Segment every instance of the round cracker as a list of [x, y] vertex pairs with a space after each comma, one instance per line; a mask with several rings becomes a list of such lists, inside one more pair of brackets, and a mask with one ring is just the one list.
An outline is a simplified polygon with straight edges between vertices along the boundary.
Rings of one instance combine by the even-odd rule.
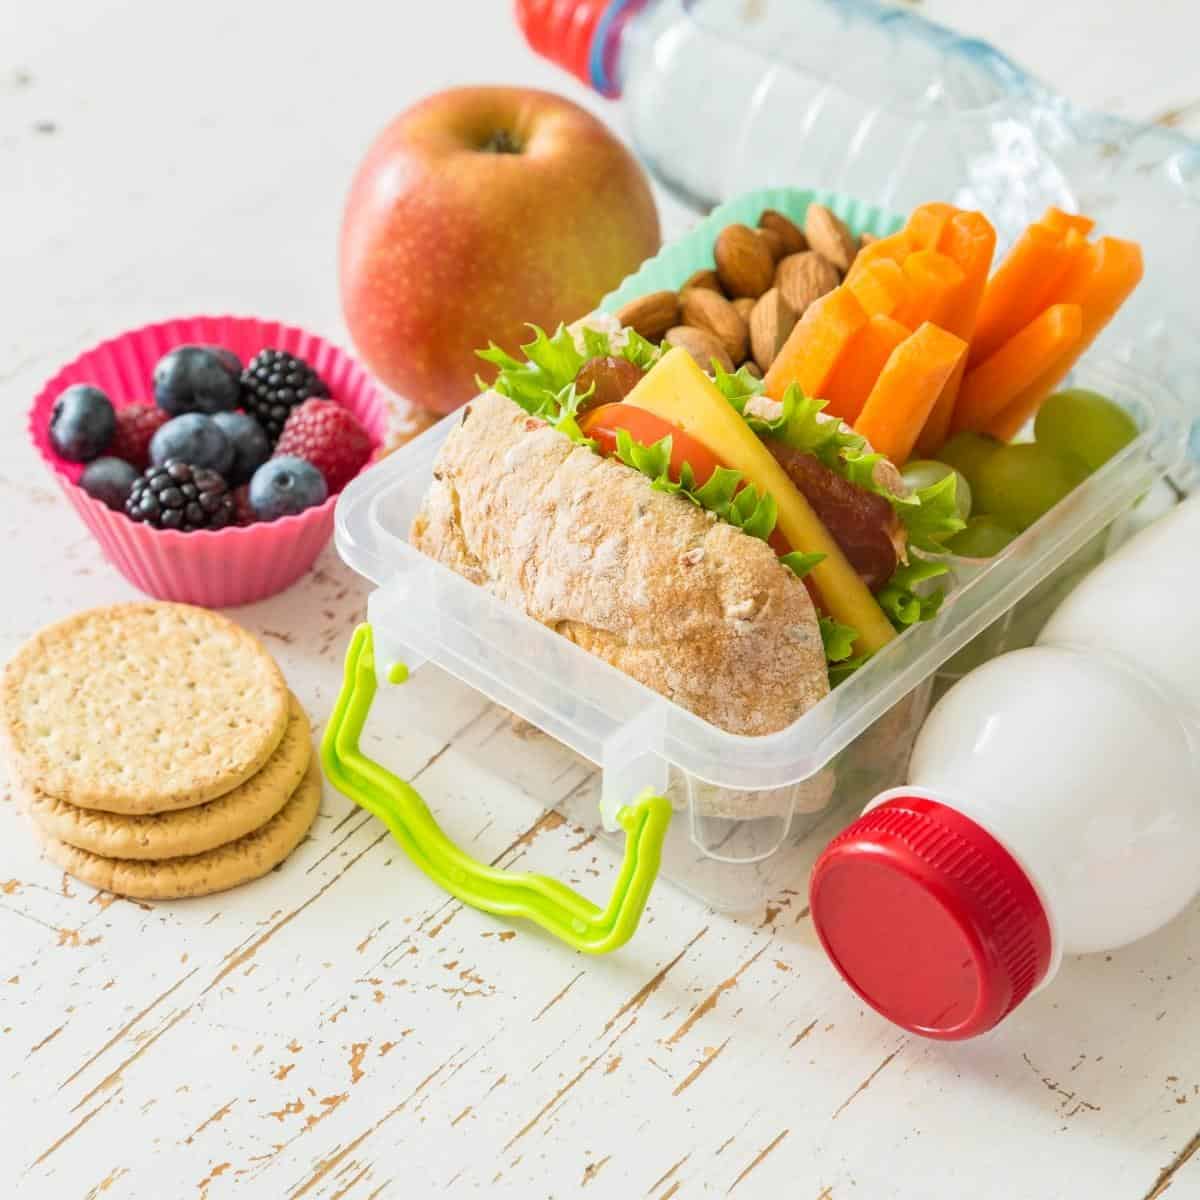
[[36, 824], [51, 837], [99, 856], [124, 859], [157, 860], [196, 855], [234, 841], [260, 828], [279, 812], [300, 783], [312, 758], [311, 725], [296, 697], [291, 697], [287, 730], [273, 755], [256, 775], [216, 800], [177, 811], [148, 815], [123, 815], [82, 808], [54, 798], [35, 788], [21, 788], [21, 801]]
[[254, 636], [218, 613], [185, 605], [141, 602], [88, 610], [43, 629], [22, 647], [6, 668], [0, 690], [0, 718], [22, 783], [80, 807], [137, 814], [170, 811], [203, 803], [226, 793], [258, 772], [278, 747], [287, 725], [289, 689], [271, 656]]
[[145, 861], [99, 856], [64, 843], [35, 826], [46, 856], [64, 871], [90, 886], [124, 896], [149, 900], [173, 900], [214, 894], [259, 878], [284, 861], [305, 837], [318, 811], [321, 797], [321, 774], [316, 756], [312, 757], [304, 778], [279, 813], [254, 833], [201, 854], [158, 861]]

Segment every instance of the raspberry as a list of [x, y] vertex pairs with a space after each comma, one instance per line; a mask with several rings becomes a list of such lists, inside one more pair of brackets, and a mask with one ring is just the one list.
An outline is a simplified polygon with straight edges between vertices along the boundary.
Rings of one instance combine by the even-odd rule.
[[331, 400], [309, 399], [295, 408], [288, 417], [275, 448], [275, 456], [289, 454], [304, 459], [317, 468], [324, 477], [330, 493], [338, 492], [361, 470], [371, 456], [374, 447], [371, 436], [351, 412]]
[[171, 418], [171, 414], [153, 405], [137, 403], [116, 410], [116, 431], [107, 451], [110, 456], [122, 459], [143, 471], [149, 464], [149, 445], [154, 433]]
[[258, 519], [250, 505], [249, 498], [249, 485], [243, 485], [236, 488], [232, 493], [235, 509], [235, 523], [240, 526], [245, 526], [255, 523]]

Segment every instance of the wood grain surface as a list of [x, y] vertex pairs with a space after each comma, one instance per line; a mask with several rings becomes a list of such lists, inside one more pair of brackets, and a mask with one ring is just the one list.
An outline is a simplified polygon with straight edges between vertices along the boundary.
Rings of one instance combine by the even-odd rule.
[[[526, 1197], [795, 1197], [800, 1200], [1178, 1199], [1200, 1196], [1199, 908], [1126, 951], [1067, 962], [1059, 979], [992, 1035], [961, 1046], [906, 1037], [864, 1009], [827, 966], [806, 915], [803, 872], [758, 911], [732, 920], [663, 885], [633, 943], [614, 957], [588, 961], [522, 925], [506, 925], [449, 901], [412, 869], [380, 825], [327, 787], [316, 828], [289, 862], [258, 883], [210, 900], [150, 905], [96, 892], [44, 864], [7, 790], [0, 804], [0, 1181], [5, 1195], [36, 1198], [281, 1197], [331, 1200], [490, 1194]], [[553, 87], [604, 111], [602, 103], [522, 49], [506, 3], [442, 0], [437, 5], [172, 3], [147, 0], [19, 1], [0, 10], [0, 526], [5, 554], [0, 650], [5, 657], [46, 620], [132, 594], [64, 503], [23, 435], [24, 412], [40, 382], [81, 349], [121, 329], [170, 315], [230, 311], [281, 318], [343, 339], [335, 283], [336, 232], [349, 172], [377, 128], [410, 99], [444, 84], [491, 79]], [[482, 860], [555, 874], [600, 899], [611, 885], [616, 861], [604, 846], [545, 807], [587, 784], [588, 770], [447, 679], [421, 676], [420, 698], [388, 691], [371, 723], [370, 749], [417, 784], [457, 839]], [[945, 0], [923, 10], [998, 42], [1079, 100], [1200, 131], [1194, 3], [969, 5]], [[367, 589], [327, 549], [313, 574], [283, 596], [232, 614], [265, 637], [319, 730], [335, 696], [347, 637], [363, 615]], [[668, 230], [679, 230], [683, 214], [665, 202]]]

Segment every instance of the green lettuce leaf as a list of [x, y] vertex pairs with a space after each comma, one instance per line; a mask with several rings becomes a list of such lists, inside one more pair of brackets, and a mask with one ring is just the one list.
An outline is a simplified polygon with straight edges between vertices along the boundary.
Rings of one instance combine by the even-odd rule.
[[663, 355], [662, 349], [639, 334], [634, 330], [627, 328], [625, 345], [619, 350], [619, 355], [644, 371], [648, 371]]
[[497, 380], [491, 385], [476, 379], [481, 391], [490, 387], [511, 399], [532, 416], [544, 420], [579, 444], [594, 446], [579, 430], [577, 418], [579, 404], [591, 393], [576, 394], [573, 383], [587, 358], [610, 355], [624, 358], [646, 371], [661, 357], [661, 350], [632, 330], [627, 331], [627, 341], [617, 351], [612, 348], [610, 334], [584, 327], [582, 331], [584, 352], [580, 352], [571, 333], [561, 324], [552, 336], [536, 325], [530, 325], [534, 339], [521, 347], [525, 360], [517, 359], [492, 342], [487, 349], [475, 352], [479, 358], [497, 367]]
[[843, 453], [849, 450], [861, 450], [866, 446], [864, 440], [839, 421], [818, 418], [827, 402], [806, 396], [796, 384], [786, 390], [781, 403], [781, 416], [770, 421], [746, 412], [748, 401], [763, 392], [763, 382], [748, 373], [744, 367], [734, 374], [723, 371], [718, 364], [715, 380], [716, 386], [757, 434], [779, 440], [792, 447], [812, 454], [833, 469], [843, 473], [841, 461]]
[[965, 527], [965, 522], [961, 519], [956, 500], [957, 475], [951, 474], [936, 483], [915, 491], [907, 502], [901, 500], [896, 509], [908, 532], [909, 543], [916, 548], [932, 553], [945, 553], [944, 543], [948, 537]]
[[826, 558], [825, 554], [818, 552], [810, 552], [808, 553], [794, 551], [780, 557], [780, 561], [789, 567], [798, 577], [803, 578], [811, 572], [813, 568]]
[[864, 654], [838, 662], [829, 664], [828, 671], [830, 686], [834, 688], [847, 679], [870, 659], [870, 654]]
[[[964, 527], [955, 502], [956, 477], [952, 474], [935, 484], [901, 496], [876, 479], [876, 468], [886, 458], [871, 449], [865, 439], [838, 420], [821, 419], [826, 402], [805, 395], [797, 385], [789, 387], [782, 398], [780, 415], [769, 421], [746, 411], [751, 399], [763, 393], [763, 383], [744, 369], [730, 373], [717, 368], [715, 381], [719, 390], [759, 436], [773, 437], [794, 448], [811, 454], [855, 485], [888, 500], [906, 530], [908, 546], [931, 553], [942, 552], [945, 540]], [[944, 598], [942, 590], [914, 592], [917, 585], [945, 573], [946, 567], [920, 560], [902, 564], [875, 597], [898, 631], [935, 616]], [[823, 626], [833, 682], [842, 680], [866, 661], [865, 656], [850, 660], [843, 627]]]
[[897, 630], [901, 631], [914, 624], [932, 619], [939, 610], [944, 598], [943, 590], [917, 589], [920, 584], [946, 574], [948, 569], [944, 564], [915, 559], [898, 568], [890, 579], [876, 595], [876, 599]]
[[945, 540], [964, 527], [955, 504], [955, 476], [950, 476], [936, 484], [903, 497], [875, 479], [875, 468], [885, 457], [870, 449], [865, 439], [841, 422], [821, 417], [826, 401], [806, 396], [796, 384], [788, 388], [783, 396], [780, 416], [769, 421], [745, 411], [750, 400], [763, 392], [763, 383], [743, 368], [734, 374], [718, 369], [714, 383], [758, 435], [772, 437], [794, 448], [809, 453], [854, 484], [888, 500], [907, 531], [909, 543], [915, 548], [939, 553]]
[[858, 631], [852, 627], [843, 624], [828, 616], [820, 616], [819, 627], [825, 651], [826, 659], [831, 663], [838, 663], [849, 659], [853, 651], [854, 643], [858, 636]]
[[581, 394], [577, 392], [576, 385], [572, 381], [554, 397], [554, 402], [557, 406], [557, 413], [551, 412], [544, 418], [557, 431], [566, 435], [575, 443], [593, 450], [597, 448], [596, 442], [586, 437], [578, 423], [578, 412], [580, 404], [592, 393], [590, 388]]
[[[911, 625], [932, 619], [939, 610], [944, 598], [943, 590], [918, 589], [920, 584], [948, 573], [944, 564], [917, 559], [899, 567], [875, 598], [898, 632], [902, 632]], [[855, 634], [851, 629], [847, 642], [844, 625], [826, 631], [827, 618], [821, 618], [822, 635], [826, 646], [830, 687], [836, 687], [869, 661], [871, 654], [849, 657]], [[830, 648], [841, 656], [833, 658]]]
[[537, 326], [531, 326], [535, 339], [521, 348], [526, 357], [524, 361], [518, 360], [493, 343], [485, 350], [476, 352], [480, 358], [499, 368], [494, 389], [508, 397], [533, 416], [553, 422], [558, 416], [559, 398], [567, 387], [573, 383], [586, 357], [578, 351], [570, 334], [561, 325], [552, 338]]
[[673, 440], [668, 436], [653, 444], [648, 446], [634, 440], [627, 430], [618, 429], [616, 434], [617, 448], [616, 453], [621, 462], [645, 475], [657, 484], [660, 480], [665, 485], [657, 490], [677, 490], [681, 485], [669, 480], [669, 467]]
[[719, 466], [702, 486], [698, 486], [689, 464], [683, 464], [678, 482], [670, 478], [672, 439], [669, 434], [650, 446], [637, 442], [625, 429], [619, 429], [616, 436], [617, 444], [616, 457], [623, 463], [649, 478], [655, 490], [683, 497], [754, 537], [766, 541], [774, 530], [777, 518], [777, 506], [773, 497], [742, 484], [741, 473]]
[[604, 357], [609, 355], [609, 336], [603, 332], [595, 330], [585, 326], [581, 331], [587, 357]]

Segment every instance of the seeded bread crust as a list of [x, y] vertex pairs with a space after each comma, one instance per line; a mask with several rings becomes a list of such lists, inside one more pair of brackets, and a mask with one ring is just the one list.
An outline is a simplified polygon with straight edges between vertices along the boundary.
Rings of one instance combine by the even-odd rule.
[[762, 736], [787, 726], [829, 693], [825, 657], [814, 607], [803, 583], [779, 563], [769, 545], [719, 521], [682, 498], [654, 491], [640, 473], [579, 446], [493, 391], [472, 400], [439, 454], [430, 487], [409, 533], [413, 545], [648, 686], [728, 732]]

